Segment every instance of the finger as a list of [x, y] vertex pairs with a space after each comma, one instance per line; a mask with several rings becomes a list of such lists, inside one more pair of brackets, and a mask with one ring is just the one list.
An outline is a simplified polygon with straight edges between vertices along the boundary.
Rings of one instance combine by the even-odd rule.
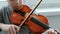
[[55, 32], [52, 32], [52, 34], [55, 34]]
[[53, 34], [57, 34], [57, 32], [55, 31], [53, 32], [51, 33]]
[[21, 29], [19, 27], [15, 25], [15, 28], [17, 32]]
[[52, 34], [51, 30], [49, 30], [48, 29], [47, 34]]
[[56, 31], [54, 30], [50, 31], [53, 33], [51, 34], [56, 34]]
[[49, 34], [49, 32], [46, 33]]
[[55, 31], [51, 30], [50, 32], [49, 30], [49, 34], [56, 34]]
[[53, 34], [55, 33], [51, 31], [50, 33]]
[[49, 30], [47, 33], [48, 34], [50, 34]]
[[12, 30], [14, 34], [17, 34], [16, 30], [12, 25]]
[[11, 34], [14, 34], [12, 28], [12, 26], [9, 30]]
[[11, 34], [9, 30], [7, 30], [7, 34]]

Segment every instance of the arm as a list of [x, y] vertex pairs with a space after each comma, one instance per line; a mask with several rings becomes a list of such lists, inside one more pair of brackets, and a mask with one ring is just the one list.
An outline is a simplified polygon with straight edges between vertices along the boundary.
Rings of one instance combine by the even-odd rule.
[[[2, 19], [2, 12], [4, 9], [0, 10], [0, 28], [2, 31], [6, 31], [7, 32], [7, 34], [16, 34], [19, 31], [19, 27], [15, 25], [12, 24], [6, 24], [6, 23], [4, 24], [4, 21], [3, 21], [4, 19]], [[6, 19], [5, 20], [6, 20]]]
[[17, 34], [18, 30], [19, 32], [19, 27], [15, 25], [11, 24], [6, 24], [0, 23], [0, 28], [2, 31], [6, 31], [7, 33], [8, 34]]

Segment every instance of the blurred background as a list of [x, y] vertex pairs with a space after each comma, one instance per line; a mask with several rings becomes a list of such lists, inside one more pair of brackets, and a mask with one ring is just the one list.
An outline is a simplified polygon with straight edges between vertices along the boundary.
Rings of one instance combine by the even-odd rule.
[[[60, 33], [60, 26], [59, 28], [60, 24], [60, 0], [43, 0], [41, 4], [39, 6], [35, 11], [35, 13], [36, 13], [46, 16], [49, 22], [49, 26], [53, 28], [54, 29], [58, 30]], [[33, 8], [34, 6], [35, 8], [36, 3], [40, 2], [38, 1], [40, 0], [23, 0], [23, 4], [24, 4], [28, 5], [32, 10]], [[0, 9], [3, 7], [7, 6], [8, 4], [7, 0], [0, 0]]]

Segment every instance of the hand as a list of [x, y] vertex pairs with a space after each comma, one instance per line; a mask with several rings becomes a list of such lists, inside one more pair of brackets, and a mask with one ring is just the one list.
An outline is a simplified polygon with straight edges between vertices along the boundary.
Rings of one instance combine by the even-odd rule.
[[19, 27], [15, 25], [9, 24], [1, 24], [0, 28], [4, 31], [8, 32], [6, 33], [9, 34], [17, 34], [18, 30], [19, 32]]
[[56, 31], [52, 29], [48, 29], [47, 32], [47, 34], [57, 34], [57, 32]]

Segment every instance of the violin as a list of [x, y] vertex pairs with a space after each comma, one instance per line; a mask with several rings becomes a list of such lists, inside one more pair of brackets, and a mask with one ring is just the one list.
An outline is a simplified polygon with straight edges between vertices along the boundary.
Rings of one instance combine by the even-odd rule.
[[[34, 17], [43, 22], [47, 25], [49, 24], [47, 18], [45, 16], [41, 15], [32, 14], [29, 18], [24, 24], [26, 24], [32, 32], [39, 33], [43, 33], [45, 31], [41, 26], [37, 24], [32, 21], [31, 20], [32, 17]], [[23, 6], [20, 10], [16, 11], [14, 11], [12, 12], [10, 17], [12, 24], [18, 25], [18, 27], [25, 18], [26, 18], [26, 14], [30, 12], [31, 10], [27, 5], [23, 5]], [[22, 14], [21, 15], [21, 13], [22, 13]]]
[[[33, 32], [33, 34], [40, 34], [43, 33], [46, 30], [42, 27], [40, 25], [37, 24], [33, 20], [31, 20], [31, 18], [35, 18], [38, 19], [39, 21], [41, 21], [47, 25], [49, 25], [47, 18], [44, 16], [43, 15], [36, 15], [36, 14], [33, 14], [27, 20], [24, 24], [27, 25], [30, 30]], [[10, 20], [11, 20], [12, 24], [18, 25], [19, 26], [23, 24], [22, 21], [25, 22], [23, 21], [30, 12], [32, 9], [29, 8], [29, 6], [25, 5], [22, 6], [22, 8], [18, 10], [13, 11], [10, 16]], [[22, 24], [21, 23], [22, 23]]]
[[[43, 32], [52, 27], [46, 26], [49, 25], [47, 18], [44, 16], [43, 15], [36, 15], [36, 14], [32, 14], [36, 8], [38, 7], [38, 5], [42, 2], [42, 0], [41, 1], [39, 1], [39, 3], [36, 5], [36, 7], [31, 11], [31, 9], [27, 5], [23, 5], [23, 7], [20, 9], [16, 11], [14, 11], [11, 13], [10, 20], [11, 20], [12, 24], [18, 25], [20, 27], [24, 24], [27, 25], [31, 31], [33, 32], [33, 34], [42, 34]], [[57, 34], [60, 34], [58, 31]], [[31, 11], [31, 12], [30, 11]], [[29, 14], [28, 14], [29, 13]], [[27, 17], [26, 16], [27, 16]]]

